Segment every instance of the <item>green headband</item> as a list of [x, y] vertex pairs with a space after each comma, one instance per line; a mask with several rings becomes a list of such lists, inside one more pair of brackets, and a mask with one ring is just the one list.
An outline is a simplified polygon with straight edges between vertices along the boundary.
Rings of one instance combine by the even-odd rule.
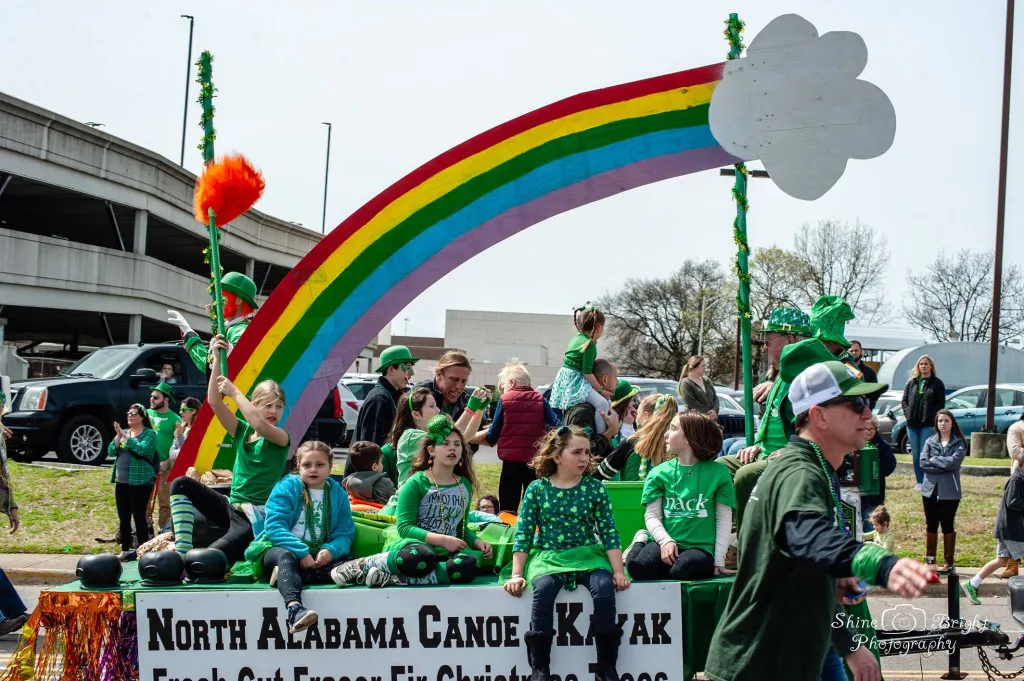
[[655, 410], [658, 410], [665, 402], [666, 397], [659, 397], [655, 404]]
[[408, 397], [408, 405], [410, 412], [415, 411], [413, 403], [413, 394], [411, 391]]
[[441, 444], [451, 433], [455, 427], [450, 417], [446, 414], [438, 414], [431, 418], [428, 424], [427, 433], [427, 437], [436, 445]]

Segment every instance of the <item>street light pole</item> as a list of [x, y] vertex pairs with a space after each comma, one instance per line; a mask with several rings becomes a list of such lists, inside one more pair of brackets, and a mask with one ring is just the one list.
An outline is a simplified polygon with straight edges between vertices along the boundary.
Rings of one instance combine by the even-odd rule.
[[194, 17], [190, 15], [181, 15], [181, 18], [186, 18], [190, 21], [188, 52], [187, 57], [186, 87], [185, 94], [181, 148], [179, 165], [183, 167], [185, 149], [187, 120], [189, 100], [190, 73], [191, 63]]
[[322, 227], [322, 233], [325, 234], [326, 208], [328, 185], [331, 135], [332, 125], [330, 122], [322, 122], [328, 127], [327, 146], [325, 172], [324, 195], [323, 204]]

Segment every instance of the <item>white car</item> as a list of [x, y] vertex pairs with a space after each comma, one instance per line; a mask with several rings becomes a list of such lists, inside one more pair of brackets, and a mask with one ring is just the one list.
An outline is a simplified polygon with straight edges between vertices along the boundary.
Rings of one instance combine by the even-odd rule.
[[357, 422], [359, 410], [363, 402], [350, 388], [348, 384], [353, 382], [343, 380], [338, 382], [338, 391], [344, 420], [347, 425], [348, 437], [349, 441], [351, 441]]

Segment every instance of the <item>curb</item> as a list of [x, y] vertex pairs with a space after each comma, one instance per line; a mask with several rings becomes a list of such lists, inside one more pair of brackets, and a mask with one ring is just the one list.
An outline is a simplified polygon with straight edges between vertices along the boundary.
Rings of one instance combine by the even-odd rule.
[[[964, 475], [987, 477], [1009, 477], [1010, 473], [1010, 467], [992, 466], [962, 465], [960, 471]], [[897, 471], [913, 474], [914, 471], [912, 463], [904, 462], [897, 462]]]
[[[978, 589], [978, 597], [1007, 597], [1007, 592], [1006, 580], [993, 581], [992, 579], [986, 579]], [[943, 579], [938, 583], [930, 584], [926, 587], [922, 597], [927, 598], [945, 599], [948, 595], [947, 590], [947, 581]], [[868, 594], [869, 598], [873, 596], [885, 598], [900, 598], [899, 595], [880, 587], [873, 587]], [[966, 597], [961, 589], [960, 600], [967, 602]], [[964, 575], [961, 579], [961, 583], [970, 579], [970, 576]]]
[[58, 586], [77, 580], [74, 570], [44, 570], [13, 568], [8, 568], [3, 570], [8, 579], [15, 585], [33, 585]]

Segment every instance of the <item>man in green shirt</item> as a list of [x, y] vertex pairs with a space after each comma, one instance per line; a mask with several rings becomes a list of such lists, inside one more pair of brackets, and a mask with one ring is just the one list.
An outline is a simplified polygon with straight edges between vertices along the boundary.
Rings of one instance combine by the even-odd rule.
[[158, 531], [171, 518], [169, 486], [167, 480], [169, 464], [169, 452], [173, 443], [176, 424], [182, 420], [176, 413], [170, 410], [170, 402], [174, 395], [173, 388], [166, 383], [162, 382], [151, 391], [150, 399], [150, 407], [147, 411], [148, 416], [157, 435], [157, 451], [160, 463], [160, 471], [157, 483], [157, 494], [159, 507], [158, 516]]
[[[255, 283], [248, 277], [238, 272], [229, 272], [221, 280], [224, 302], [225, 336], [231, 348], [236, 346], [258, 308], [256, 301], [257, 290]], [[202, 371], [207, 372], [209, 358], [207, 346], [180, 313], [174, 310], [168, 310], [168, 321], [178, 326], [183, 336], [185, 348], [196, 365]]]
[[[927, 584], [930, 568], [911, 559], [899, 559], [878, 545], [862, 544], [844, 530], [836, 472], [847, 453], [863, 447], [870, 418], [869, 397], [886, 390], [884, 385], [864, 383], [855, 371], [835, 360], [810, 364], [793, 379], [788, 394], [796, 420], [797, 434], [767, 468], [750, 497], [746, 520], [740, 530], [740, 558], [738, 574], [709, 649], [705, 675], [713, 681], [819, 681], [829, 647], [835, 645], [857, 679], [880, 679], [878, 662], [871, 650], [848, 638], [840, 645], [847, 627], [833, 626], [838, 602], [853, 604], [864, 597], [847, 597], [858, 592], [858, 580], [883, 585], [903, 598], [919, 598]], [[782, 358], [782, 370], [785, 375], [787, 360], [806, 365], [809, 359], [806, 348]]]
[[792, 432], [792, 415], [788, 413], [789, 406], [786, 400], [789, 385], [777, 375], [783, 351], [789, 346], [812, 335], [809, 316], [796, 308], [778, 308], [773, 310], [762, 330], [772, 366], [777, 372], [769, 390], [763, 410], [759, 427], [752, 445], [741, 450], [735, 455], [721, 457], [717, 460], [727, 467], [733, 476], [737, 504], [734, 525], [739, 528], [750, 493], [767, 464], [768, 457], [786, 444]]

